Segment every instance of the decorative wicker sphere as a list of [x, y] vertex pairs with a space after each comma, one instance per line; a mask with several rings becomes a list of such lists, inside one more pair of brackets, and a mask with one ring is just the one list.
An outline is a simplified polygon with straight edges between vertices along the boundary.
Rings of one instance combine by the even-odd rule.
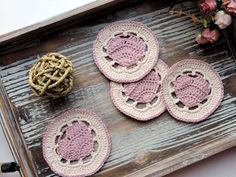
[[29, 83], [35, 95], [40, 96], [47, 95], [52, 97], [56, 97], [63, 96], [67, 94], [72, 90], [73, 84], [72, 70], [73, 70], [71, 61], [68, 60], [68, 58], [60, 54], [56, 53], [49, 53], [39, 58], [39, 59], [35, 65], [30, 69], [29, 74]]

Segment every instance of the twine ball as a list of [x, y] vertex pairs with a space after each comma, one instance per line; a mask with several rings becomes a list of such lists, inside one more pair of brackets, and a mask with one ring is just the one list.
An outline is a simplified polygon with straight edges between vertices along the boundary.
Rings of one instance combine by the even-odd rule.
[[30, 69], [29, 74], [29, 84], [31, 87], [35, 95], [40, 96], [47, 95], [53, 97], [65, 96], [67, 94], [72, 90], [73, 84], [72, 70], [73, 70], [71, 61], [68, 60], [68, 58], [60, 54], [56, 53], [49, 53], [39, 58], [39, 59], [35, 65]]

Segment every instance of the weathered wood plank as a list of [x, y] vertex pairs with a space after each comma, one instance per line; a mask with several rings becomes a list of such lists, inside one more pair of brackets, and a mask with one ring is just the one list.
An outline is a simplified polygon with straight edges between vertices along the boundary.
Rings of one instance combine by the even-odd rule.
[[[56, 116], [69, 109], [76, 107], [92, 109], [102, 117], [111, 134], [113, 147], [111, 155], [100, 172], [96, 176], [138, 176], [152, 175], [161, 176], [168, 173], [214, 154], [232, 146], [236, 145], [236, 86], [232, 83], [236, 77], [236, 64], [232, 54], [227, 45], [226, 40], [222, 37], [218, 43], [200, 48], [194, 41], [195, 34], [202, 28], [193, 24], [184, 17], [173, 17], [168, 14], [169, 7], [157, 8], [158, 2], [146, 1], [141, 4], [137, 4], [123, 9], [118, 10], [107, 16], [86, 23], [82, 26], [77, 25], [64, 30], [36, 44], [32, 47], [26, 46], [24, 50], [2, 56], [0, 74], [3, 85], [15, 111], [20, 132], [31, 154], [37, 170], [38, 176], [55, 176], [48, 167], [42, 157], [41, 144], [41, 138], [47, 124]], [[99, 30], [112, 21], [126, 18], [142, 22], [151, 28], [157, 36], [160, 43], [160, 58], [170, 65], [184, 58], [199, 58], [211, 64], [219, 73], [224, 83], [225, 89], [225, 97], [219, 109], [207, 120], [197, 124], [190, 124], [176, 121], [166, 112], [158, 118], [145, 123], [128, 118], [119, 112], [112, 104], [109, 93], [109, 82], [98, 70], [93, 61], [92, 54], [92, 45]], [[49, 51], [54, 51], [62, 53], [70, 58], [74, 66], [75, 83], [72, 93], [67, 97], [56, 99], [51, 99], [46, 97], [40, 98], [34, 96], [27, 83], [27, 72], [38, 57]], [[182, 8], [198, 15], [195, 3], [188, 2], [182, 4]]]

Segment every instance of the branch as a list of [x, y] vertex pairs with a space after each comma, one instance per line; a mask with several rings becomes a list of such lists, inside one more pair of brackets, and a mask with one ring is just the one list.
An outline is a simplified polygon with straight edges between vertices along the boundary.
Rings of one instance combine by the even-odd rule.
[[180, 11], [174, 10], [170, 10], [169, 13], [174, 16], [185, 16], [189, 18], [193, 21], [193, 23], [199, 24], [203, 24], [205, 27], [206, 22], [207, 21], [201, 18], [199, 18], [192, 14], [188, 12], [185, 12], [181, 10]]

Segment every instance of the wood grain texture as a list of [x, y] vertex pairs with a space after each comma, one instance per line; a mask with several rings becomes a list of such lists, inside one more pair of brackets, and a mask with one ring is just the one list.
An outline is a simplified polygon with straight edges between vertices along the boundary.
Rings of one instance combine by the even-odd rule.
[[[217, 153], [223, 150], [236, 145], [236, 86], [232, 83], [236, 81], [236, 65], [234, 56], [228, 42], [223, 36], [216, 44], [201, 47], [194, 42], [195, 34], [202, 28], [183, 17], [175, 17], [168, 15], [170, 1], [160, 2], [147, 0], [133, 4], [98, 17], [82, 24], [71, 26], [61, 31], [54, 33], [39, 40], [35, 37], [31, 37], [31, 42], [18, 51], [12, 52], [7, 48], [3, 48], [0, 62], [1, 66], [1, 103], [8, 113], [12, 114], [10, 120], [20, 139], [16, 143], [26, 151], [25, 155], [21, 153], [21, 158], [34, 165], [28, 169], [34, 172], [27, 176], [51, 177], [58, 176], [52, 173], [42, 157], [41, 140], [47, 124], [61, 113], [72, 108], [86, 108], [94, 111], [102, 117], [110, 132], [113, 144], [111, 155], [103, 167], [95, 176], [136, 176], [161, 176]], [[93, 62], [92, 53], [92, 45], [98, 32], [109, 23], [120, 19], [129, 19], [142, 22], [152, 29], [157, 36], [160, 43], [160, 56], [169, 66], [185, 58], [198, 58], [211, 64], [219, 73], [224, 83], [225, 91], [224, 99], [218, 109], [205, 121], [195, 124], [184, 123], [173, 119], [166, 111], [157, 119], [146, 122], [139, 122], [127, 117], [119, 112], [113, 105], [109, 93], [109, 82], [99, 71]], [[45, 97], [40, 98], [33, 95], [27, 82], [27, 74], [30, 67], [34, 64], [38, 57], [50, 51], [58, 52], [69, 57], [74, 65], [74, 89], [67, 97], [56, 99]], [[198, 11], [194, 2], [185, 2], [175, 6], [175, 8], [181, 8], [197, 15]], [[5, 114], [5, 120], [10, 115]]]

